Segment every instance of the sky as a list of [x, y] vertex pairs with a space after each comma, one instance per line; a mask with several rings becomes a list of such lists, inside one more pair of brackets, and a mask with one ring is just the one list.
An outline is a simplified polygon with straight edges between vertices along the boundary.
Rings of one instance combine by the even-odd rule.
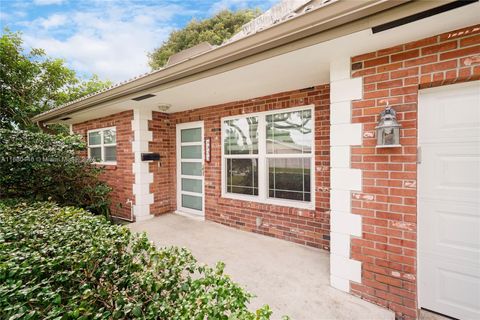
[[43, 48], [49, 57], [62, 58], [70, 68], [74, 69], [81, 78], [88, 78], [95, 73], [103, 80], [119, 82], [149, 71], [147, 53], [160, 46], [172, 30], [182, 28], [192, 19], [204, 19], [223, 9], [258, 8], [266, 11], [276, 0], [125, 0], [0, 0], [0, 17], [1, 33], [6, 27], [13, 31], [21, 31], [25, 49], [34, 48]]

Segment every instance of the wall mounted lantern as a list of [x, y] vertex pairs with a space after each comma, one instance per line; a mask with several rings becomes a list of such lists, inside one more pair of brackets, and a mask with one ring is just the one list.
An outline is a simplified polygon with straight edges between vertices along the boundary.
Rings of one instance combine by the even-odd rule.
[[376, 127], [377, 143], [377, 148], [396, 147], [400, 147], [400, 124], [397, 122], [395, 110], [390, 107], [387, 102], [385, 110], [381, 112], [379, 121]]

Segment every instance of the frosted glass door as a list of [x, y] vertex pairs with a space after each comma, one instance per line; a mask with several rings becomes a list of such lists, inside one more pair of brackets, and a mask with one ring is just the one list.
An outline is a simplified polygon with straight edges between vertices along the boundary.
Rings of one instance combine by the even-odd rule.
[[203, 187], [204, 182], [203, 175], [203, 123], [194, 123], [192, 124], [182, 124], [177, 126], [177, 173], [177, 188], [178, 194], [177, 201], [177, 205], [180, 211], [194, 214], [203, 215]]

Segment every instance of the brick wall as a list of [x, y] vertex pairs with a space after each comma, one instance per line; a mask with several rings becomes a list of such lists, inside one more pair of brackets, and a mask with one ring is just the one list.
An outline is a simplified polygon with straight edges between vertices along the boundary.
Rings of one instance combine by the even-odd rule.
[[[352, 77], [363, 77], [363, 99], [352, 104], [352, 122], [363, 124], [363, 146], [352, 147], [352, 167], [363, 170], [363, 192], [352, 194], [352, 212], [363, 217], [363, 236], [351, 241], [351, 257], [362, 262], [362, 284], [351, 283], [351, 292], [365, 299], [394, 310], [399, 318], [409, 319], [417, 317], [417, 268], [417, 241], [417, 192], [416, 188], [417, 176], [417, 107], [418, 89], [480, 79], [480, 25], [478, 25], [405, 44], [365, 54], [352, 58]], [[378, 119], [378, 115], [384, 108], [387, 101], [396, 111], [401, 124], [401, 148], [375, 149], [376, 140], [374, 132]]]
[[[204, 120], [205, 137], [211, 137], [211, 162], [205, 164], [205, 213], [206, 219], [244, 230], [275, 237], [311, 246], [328, 249], [329, 245], [329, 109], [329, 85], [322, 85], [311, 88], [275, 94], [246, 101], [234, 102], [221, 105], [207, 107], [186, 112], [172, 114], [170, 120], [170, 130], [171, 148], [169, 156], [172, 161], [168, 164], [172, 181], [171, 190], [172, 205], [176, 206], [175, 189], [176, 172], [175, 163], [175, 125], [180, 123]], [[261, 204], [252, 202], [221, 198], [221, 121], [222, 117], [300, 106], [309, 104], [315, 104], [315, 150], [316, 210], [305, 210], [281, 206]], [[263, 217], [263, 224], [260, 228], [256, 228], [256, 217]], [[156, 192], [155, 199], [164, 198], [159, 194], [167, 194], [165, 190]], [[155, 115], [154, 119], [161, 119], [160, 115]], [[155, 180], [155, 186], [159, 183]]]
[[161, 160], [150, 163], [150, 172], [154, 174], [154, 182], [150, 186], [150, 192], [154, 194], [154, 203], [150, 206], [151, 214], [157, 215], [174, 211], [176, 207], [175, 189], [176, 187], [173, 180], [175, 169], [175, 153], [171, 151], [174, 150], [176, 141], [175, 132], [175, 126], [171, 124], [170, 115], [159, 112], [153, 112], [152, 119], [149, 123], [149, 130], [153, 132], [153, 141], [149, 143], [149, 152], [159, 152]]
[[[133, 111], [127, 111], [97, 119], [73, 125], [73, 131], [78, 134], [82, 135], [87, 142], [87, 130], [116, 126], [117, 156], [117, 164], [104, 166], [106, 170], [102, 175], [102, 179], [108, 183], [113, 189], [111, 196], [111, 209], [112, 215], [118, 217], [126, 219], [131, 219], [131, 208], [129, 204], [126, 204], [127, 199], [134, 201], [132, 186], [134, 179], [132, 171], [133, 156], [132, 149], [132, 144], [133, 134], [131, 126], [131, 122], [133, 115]], [[86, 151], [82, 155], [87, 156]]]

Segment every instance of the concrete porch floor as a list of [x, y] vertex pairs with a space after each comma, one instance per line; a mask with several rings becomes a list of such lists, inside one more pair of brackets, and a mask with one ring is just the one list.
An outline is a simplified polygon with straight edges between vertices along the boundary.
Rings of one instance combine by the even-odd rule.
[[256, 296], [251, 303], [251, 308], [257, 308], [264, 304], [269, 304], [274, 313], [272, 319], [280, 319], [282, 315], [288, 315], [292, 319], [303, 320], [332, 319], [394, 319], [393, 313], [329, 286], [329, 255], [326, 251], [303, 246], [297, 244], [231, 228], [212, 222], [196, 220], [173, 214], [168, 214], [145, 221], [129, 224], [131, 231], [141, 232], [145, 231], [150, 239], [159, 247], [174, 245], [189, 248], [199, 261], [213, 266], [218, 260], [226, 263], [225, 271], [234, 280]]

